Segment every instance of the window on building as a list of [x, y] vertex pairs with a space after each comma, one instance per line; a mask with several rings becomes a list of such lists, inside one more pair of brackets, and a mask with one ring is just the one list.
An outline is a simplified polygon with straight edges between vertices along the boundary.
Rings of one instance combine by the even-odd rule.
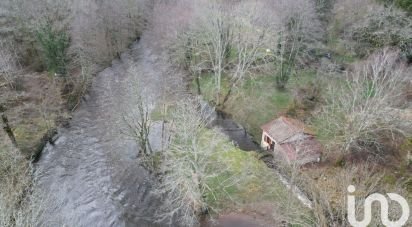
[[265, 136], [265, 141], [270, 144], [271, 143], [271, 139], [267, 136]]

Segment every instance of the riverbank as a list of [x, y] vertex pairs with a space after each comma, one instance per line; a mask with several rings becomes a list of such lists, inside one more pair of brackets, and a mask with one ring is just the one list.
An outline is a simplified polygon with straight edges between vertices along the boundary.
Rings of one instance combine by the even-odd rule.
[[[163, 225], [155, 222], [155, 211], [161, 203], [151, 192], [154, 180], [138, 165], [137, 152], [138, 148], [132, 138], [128, 137], [124, 134], [124, 116], [133, 116], [136, 106], [137, 93], [141, 94], [152, 112], [157, 105], [163, 106], [165, 99], [169, 104], [172, 111], [174, 102], [187, 95], [181, 82], [185, 78], [178, 74], [174, 77], [164, 73], [170, 70], [145, 44], [144, 40], [137, 43], [118, 60], [114, 60], [111, 67], [99, 73], [94, 81], [89, 94], [74, 113], [68, 128], [59, 129], [58, 138], [54, 143], [48, 145], [36, 166], [36, 188], [53, 199], [44, 206], [55, 208], [45, 213], [39, 220], [45, 227], [54, 220], [59, 223], [82, 226], [99, 223], [103, 226], [111, 225], [122, 226], [144, 226]], [[231, 193], [229, 197], [224, 196], [216, 201], [224, 212], [237, 211], [248, 204], [272, 201], [273, 206], [285, 203], [277, 196], [288, 192], [277, 178], [254, 154], [247, 154], [240, 150], [233, 153], [237, 155], [225, 157], [228, 163], [233, 162], [233, 166], [237, 166], [236, 174], [245, 174], [243, 170], [247, 166], [255, 166], [250, 174], [251, 180]], [[153, 130], [152, 147], [160, 147], [159, 130]], [[66, 212], [72, 207], [83, 212]], [[173, 94], [166, 93], [165, 87], [173, 91]], [[60, 187], [65, 184], [69, 187]], [[175, 80], [174, 84], [168, 83]]]
[[[152, 71], [154, 67], [150, 66], [150, 55], [142, 61], [135, 61], [145, 55], [145, 50], [136, 43], [130, 50], [122, 54], [120, 59], [112, 61], [112, 66], [99, 73], [92, 84], [89, 94], [74, 113], [68, 128], [59, 129], [58, 138], [53, 145], [49, 144], [45, 149], [44, 153], [36, 165], [36, 189], [54, 199], [47, 200], [49, 204], [44, 204], [47, 211], [39, 220], [43, 226], [47, 226], [54, 221], [65, 225], [80, 226], [137, 226], [151, 226], [155, 225], [153, 214], [159, 202], [150, 194], [152, 182], [147, 172], [138, 165], [136, 144], [129, 138], [122, 133], [124, 116], [134, 111], [136, 98], [132, 89], [147, 88], [158, 85], [153, 77], [150, 84], [144, 82], [144, 76], [151, 71], [153, 76], [157, 74]], [[133, 73], [134, 68], [141, 65], [146, 73]], [[155, 93], [147, 93], [147, 98], [156, 98]], [[133, 87], [134, 81], [139, 81], [139, 87]], [[75, 208], [75, 212], [68, 211]], [[54, 207], [53, 211], [47, 208]]]
[[0, 87], [0, 92], [2, 95], [0, 102], [4, 109], [4, 114], [7, 119], [18, 148], [28, 159], [35, 158], [39, 155], [44, 146], [55, 133], [56, 128], [65, 122], [69, 117], [69, 112], [66, 107], [65, 103], [65, 99], [62, 95], [63, 82], [63, 78], [54, 78], [46, 73], [36, 73], [22, 72], [22, 74], [16, 77], [12, 85], [6, 84]]

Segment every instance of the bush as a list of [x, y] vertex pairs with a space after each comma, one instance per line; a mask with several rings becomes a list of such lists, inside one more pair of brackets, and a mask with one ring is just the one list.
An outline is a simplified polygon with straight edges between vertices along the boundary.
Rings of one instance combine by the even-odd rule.
[[276, 74], [275, 79], [277, 88], [280, 89], [285, 89], [288, 82], [293, 72], [293, 66], [290, 65], [292, 64], [282, 63], [280, 65], [280, 69]]
[[[144, 0], [121, 0], [117, 1], [107, 0], [102, 0], [95, 3], [73, 4], [72, 20], [70, 26], [70, 32], [72, 39], [71, 47], [79, 48], [83, 50], [86, 55], [91, 58], [98, 67], [105, 66], [111, 62], [113, 58], [119, 57], [121, 53], [127, 49], [131, 43], [135, 41], [140, 35], [146, 24], [148, 15], [151, 11], [150, 6], [150, 1]], [[84, 8], [86, 4], [88, 8]]]
[[339, 23], [335, 28], [342, 34], [344, 39], [351, 38], [346, 41], [353, 41], [353, 47], [349, 47], [360, 57], [365, 57], [386, 46], [395, 46], [401, 50], [401, 54], [410, 61], [412, 57], [411, 48], [411, 18], [406, 15], [402, 10], [392, 7], [397, 1], [391, 0], [379, 0], [379, 4], [375, 2], [367, 1], [344, 0], [336, 2], [334, 10], [335, 21]]
[[31, 179], [30, 175], [31, 167], [29, 161], [25, 159], [23, 155], [14, 147], [6, 135], [0, 129], [0, 226], [10, 227], [15, 226], [16, 216], [20, 209], [20, 204], [24, 198], [24, 194], [31, 184]]
[[9, 42], [4, 40], [0, 40], [0, 73], [5, 81], [9, 84], [10, 87], [14, 88], [13, 83], [14, 75], [17, 70], [20, 69], [20, 64], [18, 55], [18, 51], [14, 42]]
[[[398, 20], [390, 17], [386, 17], [387, 24], [383, 26], [377, 24], [379, 23], [378, 19], [371, 20], [367, 26], [355, 29], [352, 35], [353, 39], [359, 42], [357, 45], [356, 52], [361, 58], [369, 54], [375, 50], [387, 46], [394, 46], [398, 47], [401, 51], [401, 53], [409, 62], [412, 61], [412, 39], [408, 37], [410, 34], [399, 32], [402, 30], [404, 21], [401, 19]], [[382, 28], [388, 29], [383, 31]]]
[[39, 30], [36, 32], [37, 40], [40, 45], [40, 47], [43, 59], [48, 71], [53, 73], [64, 74], [66, 73], [67, 60], [66, 51], [69, 46], [69, 38], [65, 31], [56, 31], [52, 26], [50, 22], [46, 22], [44, 25], [40, 26]]
[[412, 0], [378, 0], [376, 1], [385, 5], [385, 6], [389, 6], [393, 5], [393, 4], [402, 9], [406, 11], [407, 12], [412, 12]]
[[292, 116], [296, 118], [303, 119], [309, 116], [312, 111], [316, 108], [320, 101], [321, 97], [321, 84], [310, 81], [311, 82], [300, 85], [297, 85], [293, 92], [294, 95], [293, 104], [290, 105], [286, 113], [288, 115]]
[[406, 59], [409, 62], [407, 63], [412, 63], [412, 38], [408, 39], [399, 41], [399, 46], [403, 55]]
[[398, 63], [398, 52], [392, 52], [386, 49], [371, 56], [364, 64], [360, 65], [351, 73], [344, 78], [337, 81], [326, 89], [325, 98], [326, 104], [316, 118], [315, 124], [319, 130], [318, 138], [324, 141], [333, 148], [339, 147], [343, 153], [366, 151], [380, 155], [386, 155], [388, 150], [385, 142], [389, 136], [394, 137], [405, 133], [401, 126], [403, 121], [399, 117], [394, 111], [405, 103], [403, 90], [407, 79], [404, 66]]
[[408, 12], [412, 13], [412, 0], [397, 0], [396, 2], [397, 6], [398, 6]]

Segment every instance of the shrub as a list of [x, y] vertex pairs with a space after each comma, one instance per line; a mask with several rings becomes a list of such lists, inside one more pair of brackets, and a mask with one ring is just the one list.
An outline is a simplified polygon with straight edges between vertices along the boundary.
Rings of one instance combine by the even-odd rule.
[[402, 53], [408, 62], [408, 63], [412, 63], [412, 38], [408, 39], [401, 40], [399, 43], [399, 46], [401, 50]]
[[352, 34], [352, 38], [358, 42], [356, 50], [357, 54], [362, 57], [369, 54], [375, 50], [387, 46], [395, 46], [399, 48], [402, 54], [408, 61], [412, 61], [412, 40], [408, 31], [408, 27], [404, 27], [410, 25], [410, 20], [406, 18], [402, 18], [401, 15], [394, 14], [386, 15], [384, 24], [381, 23], [382, 18], [378, 18], [374, 16], [368, 20], [368, 24], [364, 26], [361, 26], [355, 29]]
[[9, 84], [10, 87], [14, 88], [13, 81], [15, 72], [19, 70], [20, 68], [20, 64], [18, 55], [18, 51], [14, 42], [8, 42], [4, 40], [0, 40], [0, 73], [5, 81]]
[[293, 104], [290, 105], [286, 113], [291, 116], [302, 119], [309, 116], [312, 111], [316, 108], [321, 98], [321, 85], [318, 80], [315, 84], [312, 80], [311, 82], [303, 84], [304, 85], [299, 85], [295, 88], [293, 92], [294, 96]]
[[145, 26], [147, 17], [150, 11], [150, 2], [146, 0], [121, 0], [117, 1], [107, 0], [103, 0], [95, 2], [87, 2], [75, 0], [78, 2], [85, 2], [81, 4], [73, 4], [73, 18], [70, 25], [71, 29], [70, 32], [72, 39], [72, 43], [71, 47], [81, 48], [87, 56], [89, 56], [97, 66], [105, 66], [112, 61], [112, 58], [119, 57], [121, 53], [127, 49], [132, 42], [136, 40], [140, 35]]
[[10, 227], [15, 226], [16, 216], [20, 208], [20, 204], [24, 198], [24, 194], [30, 185], [31, 184], [30, 169], [31, 169], [29, 161], [16, 149], [6, 135], [0, 129], [0, 226]]
[[281, 89], [285, 89], [286, 86], [291, 76], [293, 68], [292, 67], [290, 63], [282, 63], [281, 62], [279, 71], [276, 74], [275, 79], [277, 88]]
[[65, 31], [56, 31], [52, 26], [50, 22], [47, 22], [41, 26], [36, 33], [37, 37], [37, 40], [39, 44], [43, 59], [48, 71], [53, 73], [64, 74], [66, 73], [67, 61], [66, 51], [69, 46], [69, 38]]
[[385, 146], [385, 138], [389, 136], [395, 136], [404, 133], [401, 126], [402, 121], [394, 111], [395, 109], [404, 104], [403, 95], [403, 88], [405, 84], [407, 74], [405, 74], [404, 67], [397, 63], [398, 57], [398, 52], [393, 52], [385, 50], [374, 55], [367, 61], [344, 79], [338, 81], [326, 90], [326, 103], [321, 112], [317, 117], [317, 125], [319, 129], [319, 138], [325, 140], [325, 142], [333, 147], [339, 147], [343, 153], [367, 151], [377, 154], [381, 154], [386, 151]]
[[397, 6], [403, 9], [408, 12], [412, 13], [412, 0], [396, 0], [396, 2]]
[[401, 50], [401, 54], [410, 61], [411, 57], [410, 43], [411, 31], [411, 18], [406, 15], [403, 11], [391, 6], [398, 1], [392, 0], [381, 0], [377, 1], [365, 0], [361, 1], [357, 0], [344, 0], [336, 2], [333, 13], [336, 24], [334, 28], [345, 41], [352, 42], [350, 47], [344, 47], [353, 52], [360, 57], [365, 57], [386, 46], [395, 46]]

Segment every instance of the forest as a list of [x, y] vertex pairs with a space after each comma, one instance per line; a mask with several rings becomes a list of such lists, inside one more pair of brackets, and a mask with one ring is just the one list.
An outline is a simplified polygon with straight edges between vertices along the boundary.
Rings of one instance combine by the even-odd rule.
[[[0, 226], [8, 227], [67, 226], [251, 226], [412, 226], [412, 219], [405, 207], [390, 195], [399, 194], [409, 208], [412, 204], [412, 0], [105, 0], [1, 0], [0, 9]], [[380, 194], [391, 197], [386, 206], [369, 200]], [[351, 207], [349, 196], [356, 196], [356, 205]], [[368, 223], [368, 202], [372, 211]], [[390, 219], [392, 224], [385, 222], [383, 215]]]

